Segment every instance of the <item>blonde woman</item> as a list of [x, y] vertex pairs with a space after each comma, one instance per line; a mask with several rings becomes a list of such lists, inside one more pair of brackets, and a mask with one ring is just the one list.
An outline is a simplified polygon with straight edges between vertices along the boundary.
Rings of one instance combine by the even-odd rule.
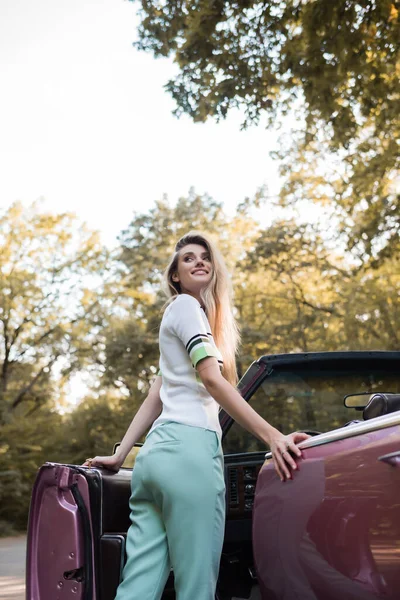
[[225, 487], [218, 411], [221, 406], [241, 425], [271, 448], [277, 475], [283, 480], [290, 477], [290, 470], [297, 467], [291, 455], [302, 456], [296, 444], [309, 436], [299, 433], [284, 436], [252, 409], [235, 388], [237, 380], [235, 358], [239, 337], [232, 310], [229, 278], [221, 255], [209, 237], [199, 232], [190, 232], [177, 242], [174, 254], [165, 274], [170, 301], [163, 315], [159, 333], [160, 371], [148, 394], [129, 427], [115, 455], [91, 459], [91, 464], [118, 471], [132, 447], [150, 428], [132, 471], [130, 506], [132, 523], [127, 534], [127, 559], [115, 600], [159, 600], [172, 566], [174, 573], [177, 600], [214, 600], [225, 526]]

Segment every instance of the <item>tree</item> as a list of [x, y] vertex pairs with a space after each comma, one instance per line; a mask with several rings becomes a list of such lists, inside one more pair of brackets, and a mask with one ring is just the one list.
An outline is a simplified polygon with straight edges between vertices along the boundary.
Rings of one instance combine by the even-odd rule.
[[11, 535], [26, 528], [32, 488], [39, 467], [47, 461], [71, 464], [82, 464], [87, 456], [111, 454], [115, 443], [121, 440], [135, 412], [135, 407], [129, 399], [124, 402], [104, 388], [99, 397], [88, 394], [72, 412], [62, 415], [46, 406], [42, 406], [37, 409], [33, 418], [14, 419], [1, 428], [0, 449], [0, 535]]
[[187, 198], [180, 197], [173, 207], [167, 197], [155, 202], [154, 208], [143, 214], [136, 214], [128, 228], [122, 232], [119, 238], [121, 245], [120, 259], [128, 270], [126, 277], [126, 283], [131, 288], [143, 290], [154, 284], [160, 285], [162, 275], [169, 257], [173, 254], [174, 244], [179, 238], [190, 230], [205, 230], [212, 234], [220, 234], [227, 223], [227, 218], [223, 212], [222, 204], [215, 201], [206, 194], [201, 196], [191, 189]]
[[399, 287], [395, 259], [388, 259], [374, 272], [369, 266], [355, 269], [354, 262], [343, 248], [335, 250], [326, 240], [327, 233], [316, 226], [300, 224], [294, 220], [277, 219], [271, 226], [264, 228], [248, 214], [253, 205], [260, 206], [261, 196], [243, 202], [234, 219], [227, 218], [220, 206], [207, 196], [199, 197], [192, 191], [187, 198], [181, 198], [174, 207], [165, 199], [144, 215], [138, 214], [120, 237], [122, 243], [120, 255], [123, 291], [118, 303], [125, 303], [126, 315], [114, 319], [105, 333], [106, 341], [104, 383], [112, 384], [139, 401], [158, 367], [158, 330], [165, 298], [161, 291], [162, 274], [177, 238], [194, 227], [215, 233], [233, 278], [235, 309], [242, 334], [242, 344], [238, 362], [238, 371], [242, 375], [251, 362], [263, 354], [299, 351], [374, 349], [398, 349], [398, 340], [394, 327], [398, 314], [396, 302]]
[[[258, 122], [263, 114], [271, 126], [293, 112], [302, 125], [295, 142], [285, 153], [290, 170], [299, 162], [313, 174], [316, 157], [328, 163], [335, 152], [343, 166], [328, 196], [331, 203], [340, 210], [341, 220], [350, 220], [342, 230], [348, 234], [349, 248], [355, 248], [359, 255], [364, 251], [368, 259], [381, 252], [385, 255], [393, 254], [399, 247], [400, 212], [398, 188], [399, 178], [400, 97], [399, 80], [400, 58], [400, 2], [388, 0], [288, 0], [238, 0], [231, 2], [224, 0], [165, 2], [141, 0], [138, 48], [158, 56], [173, 56], [180, 71], [165, 85], [177, 104], [175, 114], [187, 113], [196, 121], [205, 121], [208, 117], [225, 118], [230, 110], [240, 107], [245, 111], [244, 126]], [[297, 178], [297, 190], [301, 193], [302, 180]], [[319, 198], [307, 196], [311, 202]]]
[[165, 196], [148, 213], [135, 215], [134, 219], [120, 237], [121, 249], [118, 257], [120, 261], [120, 292], [118, 304], [124, 314], [115, 316], [104, 334], [106, 340], [104, 382], [124, 390], [132, 398], [141, 398], [158, 368], [159, 360], [158, 333], [163, 307], [167, 298], [162, 289], [162, 275], [176, 243], [181, 236], [193, 229], [205, 231], [216, 236], [231, 271], [235, 271], [251, 244], [257, 229], [255, 222], [240, 212], [232, 220], [223, 212], [222, 205], [206, 195], [200, 196], [192, 189], [186, 198], [181, 197], [173, 207]]
[[231, 108], [243, 105], [249, 121], [257, 120], [262, 112], [268, 110], [271, 116], [293, 104], [301, 94], [304, 98], [309, 127], [321, 120], [331, 125], [335, 143], [342, 145], [354, 138], [361, 120], [375, 115], [378, 123], [388, 129], [396, 116], [395, 107], [398, 102], [398, 73], [400, 27], [398, 2], [365, 0], [317, 0], [304, 2], [297, 0], [238, 0], [231, 2], [224, 0], [165, 2], [143, 0], [141, 4], [138, 48], [162, 56], [173, 55], [180, 71], [166, 86], [178, 104], [177, 113], [186, 112], [196, 120], [204, 120], [209, 116], [225, 117]]
[[70, 413], [63, 416], [63, 425], [53, 437], [53, 443], [52, 448], [48, 444], [49, 460], [57, 462], [70, 462], [74, 464], [82, 464], [86, 457], [98, 455], [108, 455], [112, 453], [114, 444], [121, 441], [137, 409], [131, 398], [122, 398], [113, 391], [103, 387], [99, 396], [89, 393], [79, 405]]
[[358, 350], [375, 349], [398, 350], [400, 346], [395, 324], [400, 317], [398, 298], [400, 291], [400, 272], [396, 265], [397, 258], [387, 259], [376, 269], [366, 267], [355, 270], [347, 255], [331, 248], [314, 226], [281, 220], [264, 230], [260, 231], [252, 253], [243, 264], [243, 277], [248, 285], [238, 288], [236, 303], [246, 327], [243, 352], [249, 355], [256, 349], [256, 355], [298, 351], [302, 352], [328, 350]]
[[1, 427], [0, 446], [0, 535], [11, 535], [16, 531], [26, 530], [32, 487], [39, 467], [46, 461], [56, 460], [56, 455], [65, 457], [65, 462], [68, 462], [68, 456], [63, 449], [62, 445], [58, 446], [57, 439], [57, 434], [64, 431], [62, 416], [55, 411], [50, 410], [48, 406], [40, 405], [36, 410], [33, 418], [15, 418]]
[[69, 214], [54, 215], [40, 212], [36, 203], [26, 210], [17, 202], [0, 216], [0, 228], [0, 424], [8, 423], [13, 417], [29, 416], [55, 397], [55, 377], [57, 372], [57, 387], [61, 389], [68, 375], [93, 360], [93, 354], [100, 350], [101, 341], [96, 338], [104, 313], [100, 300], [102, 285], [98, 279], [104, 267], [106, 258], [96, 234], [76, 225], [76, 218]]
[[[141, 402], [158, 367], [158, 330], [166, 297], [161, 292], [162, 274], [178, 237], [195, 228], [215, 234], [232, 274], [234, 287], [234, 307], [242, 334], [242, 344], [238, 361], [239, 374], [243, 374], [252, 361], [265, 354], [330, 350], [400, 349], [400, 340], [396, 327], [400, 317], [400, 271], [396, 265], [397, 257], [382, 257], [373, 269], [370, 264], [354, 267], [354, 263], [342, 246], [336, 247], [327, 241], [326, 231], [281, 216], [266, 228], [248, 214], [262, 204], [262, 191], [253, 199], [247, 199], [239, 206], [235, 218], [227, 217], [220, 204], [207, 195], [201, 196], [192, 191], [174, 205], [164, 198], [149, 213], [136, 215], [120, 237], [121, 246], [115, 253], [115, 262], [107, 263], [100, 246], [89, 232], [80, 232], [72, 216], [40, 214], [34, 206], [26, 212], [17, 204], [0, 220], [1, 231], [0, 340], [3, 393], [1, 400], [3, 418], [0, 440], [0, 531], [11, 533], [3, 521], [8, 518], [19, 528], [26, 526], [29, 494], [37, 469], [45, 460], [81, 464], [87, 456], [109, 454], [115, 442], [120, 441]], [[62, 415], [56, 411], [57, 388], [77, 369], [100, 375], [83, 401], [72, 412]], [[300, 412], [286, 411], [278, 395], [265, 400], [265, 415], [275, 425], [300, 417]], [[326, 407], [305, 402], [309, 422], [321, 420], [331, 423], [333, 411], [326, 413]], [[246, 434], [241, 429], [231, 437], [237, 449], [247, 442]], [[104, 282], [98, 281], [107, 264]], [[12, 407], [22, 391], [22, 400]]]
[[37, 203], [25, 209], [19, 202], [0, 214], [0, 501], [0, 534], [11, 533], [15, 527], [19, 530], [26, 526], [31, 489], [38, 467], [47, 460], [55, 460], [55, 455], [67, 463], [69, 456], [59, 432], [64, 430], [65, 420], [57, 411], [64, 401], [63, 389], [71, 374], [80, 369], [96, 369], [103, 349], [101, 331], [111, 303], [107, 301], [108, 283], [104, 268], [108, 265], [108, 256], [100, 244], [97, 234], [78, 224], [76, 217], [70, 214], [55, 215], [42, 211]]
[[300, 136], [291, 135], [289, 140], [283, 136], [281, 140], [279, 151], [273, 154], [280, 160], [280, 171], [285, 180], [280, 192], [280, 204], [284, 206], [298, 206], [311, 201], [325, 205], [331, 214], [331, 221], [335, 224], [334, 235], [330, 234], [329, 238], [336, 237], [336, 243], [345, 244], [352, 256], [352, 261], [357, 268], [378, 267], [381, 261], [397, 255], [400, 249], [400, 196], [398, 192], [400, 180], [399, 164], [400, 156], [396, 140], [400, 137], [400, 122], [397, 130], [393, 129], [390, 138], [383, 129], [376, 135], [366, 127], [349, 146], [347, 151], [332, 152], [324, 135], [319, 133], [313, 140], [302, 140]]
[[336, 322], [344, 316], [337, 303], [339, 282], [341, 290], [343, 282], [350, 276], [341, 264], [341, 259], [330, 252], [318, 230], [311, 226], [281, 219], [276, 221], [269, 227], [259, 231], [252, 252], [248, 254], [242, 265], [243, 272], [242, 277], [247, 285], [237, 286], [236, 304], [242, 321], [246, 328], [243, 332], [243, 352], [245, 356], [256, 358], [263, 354], [269, 354], [337, 349], [338, 340], [333, 342], [329, 332], [336, 333]]

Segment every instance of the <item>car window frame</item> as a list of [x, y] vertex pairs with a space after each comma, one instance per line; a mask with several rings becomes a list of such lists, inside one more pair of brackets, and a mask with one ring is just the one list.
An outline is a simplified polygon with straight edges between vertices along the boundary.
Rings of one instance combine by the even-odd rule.
[[[309, 362], [349, 360], [359, 361], [365, 358], [379, 361], [397, 361], [400, 365], [400, 351], [349, 351], [347, 352], [329, 352], [274, 355], [266, 355], [253, 362], [238, 383], [238, 390], [246, 401], [250, 401], [253, 395], [266, 379], [274, 370], [273, 365], [288, 366], [295, 363]], [[359, 435], [394, 425], [400, 424], [400, 411], [374, 418], [364, 422], [345, 425], [314, 436], [299, 445], [300, 448], [308, 448]], [[220, 423], [222, 431], [222, 439], [223, 441], [235, 421], [221, 408], [220, 413]], [[247, 455], [260, 454], [260, 450], [244, 453]], [[271, 452], [267, 452], [264, 457], [271, 458]], [[225, 456], [233, 456], [239, 453], [230, 453]]]

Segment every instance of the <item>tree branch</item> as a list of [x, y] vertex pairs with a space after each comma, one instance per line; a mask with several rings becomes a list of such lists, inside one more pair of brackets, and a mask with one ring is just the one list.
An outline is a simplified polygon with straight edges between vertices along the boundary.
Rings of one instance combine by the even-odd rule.
[[28, 385], [20, 391], [15, 399], [10, 406], [14, 409], [23, 401], [24, 397], [28, 392], [32, 390], [33, 386], [34, 386], [45, 371], [45, 369], [50, 369], [59, 357], [61, 355], [56, 355], [48, 364], [41, 368], [38, 372], [32, 379]]

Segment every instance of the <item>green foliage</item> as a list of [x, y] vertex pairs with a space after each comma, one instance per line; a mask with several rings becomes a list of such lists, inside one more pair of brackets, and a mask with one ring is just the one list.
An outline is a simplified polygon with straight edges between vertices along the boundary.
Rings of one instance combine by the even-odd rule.
[[45, 406], [41, 406], [36, 410], [33, 418], [16, 418], [1, 427], [0, 462], [0, 535], [11, 533], [10, 528], [10, 523], [13, 529], [21, 531], [26, 529], [31, 492], [38, 468], [46, 461], [52, 459], [55, 432], [62, 426], [62, 417], [57, 412], [51, 411]]
[[[173, 56], [179, 73], [165, 85], [177, 103], [175, 114], [187, 113], [195, 121], [205, 121], [208, 117], [225, 118], [230, 110], [240, 107], [246, 112], [244, 126], [255, 123], [264, 115], [271, 126], [291, 114], [304, 125], [298, 133], [291, 132], [292, 144], [280, 153], [288, 180], [283, 195], [286, 201], [295, 193], [310, 200], [327, 199], [340, 214], [341, 231], [347, 235], [348, 248], [355, 249], [363, 260], [373, 258], [378, 254], [395, 255], [399, 250], [400, 206], [398, 188], [399, 181], [400, 95], [400, 4], [389, 0], [305, 0], [274, 1], [244, 0], [170, 1], [142, 0], [139, 12], [140, 18], [138, 48], [158, 56]], [[333, 175], [323, 168], [337, 157], [341, 166]], [[319, 170], [314, 167], [318, 160], [321, 164]]]
[[17, 202], [0, 216], [0, 424], [10, 422], [16, 413], [18, 417], [29, 416], [56, 395], [52, 377], [56, 367], [60, 373], [56, 384], [62, 389], [63, 381], [73, 372], [91, 361], [99, 342], [96, 338], [104, 313], [100, 300], [99, 281], [94, 281], [101, 276], [105, 263], [105, 256], [96, 234], [78, 226], [74, 217], [68, 214], [56, 215], [41, 212], [35, 204], [26, 210]]
[[[178, 237], [195, 227], [215, 234], [233, 277], [235, 310], [242, 334], [242, 344], [238, 362], [239, 372], [243, 374], [252, 361], [264, 354], [300, 351], [387, 349], [400, 350], [400, 341], [396, 325], [400, 318], [400, 272], [395, 257], [379, 255], [373, 265], [358, 263], [342, 246], [334, 247], [325, 230], [290, 219], [278, 218], [267, 228], [248, 215], [254, 209], [262, 209], [262, 191], [253, 199], [245, 199], [234, 218], [227, 217], [220, 205], [207, 196], [198, 196], [192, 189], [187, 198], [182, 198], [173, 206], [165, 198], [146, 214], [137, 214], [120, 237], [121, 245], [105, 273], [102, 252], [92, 254], [93, 262], [85, 263], [87, 247], [67, 260], [68, 267], [57, 269], [52, 278], [50, 245], [36, 228], [34, 211], [23, 230], [17, 217], [11, 213], [2, 223], [6, 234], [9, 222], [18, 230], [19, 246], [12, 238], [1, 246], [2, 257], [9, 257], [2, 264], [2, 360], [5, 365], [6, 341], [15, 338], [9, 354], [7, 385], [2, 397], [3, 414], [8, 415], [1, 429], [0, 458], [0, 534], [10, 532], [6, 519], [18, 529], [26, 526], [31, 489], [38, 469], [45, 461], [80, 464], [89, 456], [110, 454], [115, 443], [120, 441], [144, 398], [159, 364], [158, 331], [165, 299], [160, 289], [161, 277]], [[55, 401], [61, 402], [58, 389], [78, 367], [82, 372], [98, 374], [91, 391], [75, 409], [62, 415], [54, 411]], [[295, 412], [282, 405], [278, 391], [274, 398], [266, 392], [262, 405], [263, 414], [275, 425], [296, 426], [301, 422], [300, 403]], [[316, 424], [341, 424], [336, 409], [322, 405], [316, 399], [308, 408]], [[104, 273], [106, 279], [94, 301], [92, 292], [80, 292], [87, 273]], [[51, 371], [41, 371], [46, 359], [57, 356], [62, 348], [70, 364], [64, 364], [59, 381]], [[229, 447], [248, 448], [248, 440], [242, 430], [232, 431]], [[63, 221], [62, 236], [74, 236], [76, 225]], [[20, 289], [17, 274], [28, 272], [29, 284]], [[13, 400], [28, 386], [21, 402], [11, 410]], [[64, 249], [60, 241], [53, 260], [61, 260]], [[66, 217], [53, 217], [52, 227]], [[65, 283], [56, 285], [58, 276]], [[43, 306], [43, 313], [34, 309]]]
[[332, 251], [316, 229], [308, 225], [299, 225], [292, 221], [280, 221], [260, 233], [253, 252], [242, 265], [247, 286], [235, 287], [238, 291], [236, 303], [239, 309], [241, 321], [247, 325], [243, 333], [243, 350], [246, 357], [256, 358], [262, 354], [299, 351], [387, 349], [396, 350], [400, 348], [396, 327], [400, 315], [399, 311], [400, 275], [396, 258], [382, 260], [379, 267], [373, 270], [367, 267], [355, 269], [348, 256]]
[[[399, 277], [395, 259], [382, 259], [373, 271], [368, 267], [355, 267], [349, 254], [333, 250], [326, 240], [327, 235], [315, 226], [300, 224], [292, 220], [278, 220], [265, 229], [245, 214], [253, 204], [248, 199], [235, 218], [230, 219], [207, 197], [198, 197], [192, 192], [189, 198], [180, 200], [174, 208], [161, 202], [147, 215], [137, 215], [121, 239], [123, 243], [121, 257], [125, 272], [126, 293], [132, 300], [130, 316], [113, 324], [107, 334], [107, 366], [105, 380], [127, 388], [134, 398], [139, 390], [146, 391], [148, 382], [158, 365], [158, 330], [164, 298], [160, 293], [161, 276], [175, 241], [195, 223], [197, 228], [220, 232], [218, 238], [233, 275], [236, 311], [242, 334], [242, 345], [238, 363], [239, 372], [243, 373], [253, 359], [268, 353], [346, 349], [399, 349], [399, 342], [395, 325], [399, 316], [398, 310]], [[261, 200], [258, 196], [255, 201], [258, 208]]]
[[25, 209], [18, 202], [0, 215], [0, 469], [0, 497], [1, 501], [0, 522], [9, 519], [18, 528], [25, 527], [31, 487], [37, 468], [51, 456], [52, 442], [57, 426], [61, 426], [61, 417], [55, 410], [56, 402], [60, 407], [64, 401], [64, 386], [71, 374], [82, 368], [94, 369], [101, 347], [100, 327], [105, 317], [102, 294], [104, 285], [99, 279], [106, 263], [106, 255], [95, 234], [78, 225], [75, 216], [68, 214], [54, 215], [40, 211], [36, 204]]
[[32, 489], [38, 470], [46, 461], [70, 464], [82, 464], [88, 456], [111, 454], [115, 443], [121, 440], [137, 408], [129, 399], [124, 402], [110, 394], [99, 397], [88, 397], [70, 414], [62, 415], [45, 407], [37, 410], [33, 419], [19, 418], [3, 426], [1, 430], [0, 459], [0, 535], [9, 535], [16, 531], [22, 531], [26, 529]]
[[200, 196], [191, 189], [188, 198], [180, 198], [173, 208], [166, 197], [156, 202], [154, 207], [148, 213], [135, 215], [134, 219], [127, 229], [120, 235], [121, 249], [120, 258], [128, 270], [126, 281], [129, 286], [135, 289], [144, 288], [150, 284], [159, 284], [164, 270], [169, 259], [173, 252], [174, 244], [182, 235], [193, 229], [201, 229], [219, 235], [226, 222], [226, 218], [222, 210], [222, 205], [207, 195]]
[[180, 69], [179, 74], [166, 85], [178, 104], [177, 112], [187, 112], [196, 120], [204, 120], [210, 115], [224, 118], [231, 107], [244, 105], [249, 121], [257, 120], [262, 111], [269, 110], [272, 118], [280, 107], [287, 108], [302, 92], [307, 109], [307, 116], [310, 126], [320, 119], [331, 125], [335, 142], [342, 145], [353, 138], [359, 126], [359, 120], [376, 114], [381, 125], [393, 116], [390, 100], [398, 100], [398, 59], [400, 28], [397, 3], [389, 1], [350, 0], [301, 2], [297, 0], [262, 2], [256, 0], [163, 2], [141, 1], [138, 48], [163, 56], [172, 54]]
[[106, 356], [105, 363], [105, 369], [103, 377], [103, 385], [111, 385], [128, 393], [131, 399], [140, 397], [143, 391], [147, 390], [158, 369], [159, 358], [158, 345], [158, 333], [159, 325], [162, 315], [159, 305], [149, 304], [144, 311], [142, 320], [138, 318], [112, 319], [105, 333]]
[[53, 435], [52, 444], [52, 449], [47, 459], [56, 462], [75, 464], [82, 464], [87, 457], [98, 455], [112, 455], [113, 445], [121, 440], [139, 405], [129, 398], [119, 396], [113, 392], [103, 389], [100, 397], [89, 395], [69, 414], [63, 415], [63, 426]]
[[340, 237], [359, 264], [374, 267], [383, 259], [397, 256], [400, 249], [400, 222], [399, 167], [400, 155], [397, 141], [400, 137], [400, 125], [398, 113], [390, 133], [382, 129], [375, 135], [371, 125], [365, 127], [353, 141], [346, 152], [332, 152], [329, 140], [325, 139], [325, 133], [319, 133], [316, 139], [304, 141], [300, 135], [292, 135], [289, 142], [282, 138], [279, 151], [274, 154], [280, 162], [280, 170], [285, 182], [280, 193], [280, 203], [284, 206], [297, 206], [303, 201], [312, 201], [329, 207], [337, 225], [335, 229], [336, 238]]
[[103, 382], [125, 390], [133, 399], [145, 392], [158, 367], [159, 360], [158, 343], [158, 330], [162, 315], [162, 310], [167, 298], [161, 289], [163, 272], [173, 252], [175, 244], [180, 237], [192, 229], [203, 230], [215, 235], [219, 239], [221, 248], [233, 269], [236, 265], [236, 260], [243, 255], [245, 249], [251, 240], [250, 229], [254, 227], [254, 222], [239, 214], [235, 219], [229, 219], [224, 213], [221, 205], [208, 196], [199, 196], [191, 189], [187, 198], [180, 198], [173, 207], [166, 198], [156, 204], [147, 214], [137, 214], [129, 226], [121, 235], [121, 251], [117, 258], [120, 263], [120, 286], [119, 305], [124, 307], [124, 317], [114, 317], [105, 331], [106, 356]]

